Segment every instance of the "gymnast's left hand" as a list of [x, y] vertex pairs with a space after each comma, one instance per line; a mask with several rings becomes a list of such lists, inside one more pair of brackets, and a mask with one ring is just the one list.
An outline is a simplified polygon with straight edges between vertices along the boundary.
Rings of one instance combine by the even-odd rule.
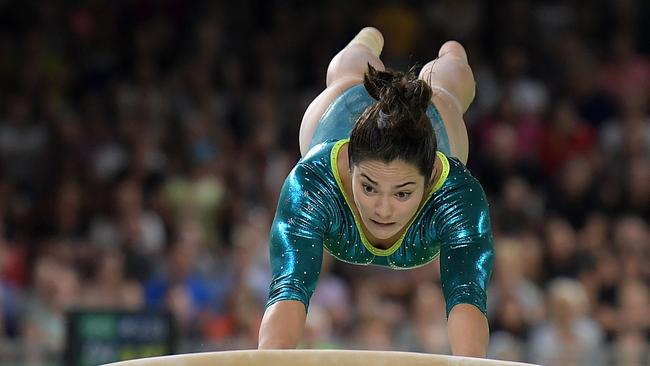
[[476, 307], [470, 304], [458, 304], [452, 308], [448, 320], [448, 335], [453, 355], [459, 356], [478, 357], [486, 358], [489, 339], [489, 328], [487, 319], [483, 313]]

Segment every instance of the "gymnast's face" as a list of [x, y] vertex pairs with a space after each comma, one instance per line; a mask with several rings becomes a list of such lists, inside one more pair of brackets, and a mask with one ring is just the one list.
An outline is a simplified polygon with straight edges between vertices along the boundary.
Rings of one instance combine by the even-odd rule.
[[413, 164], [400, 160], [395, 160], [387, 164], [381, 161], [368, 160], [360, 162], [353, 167], [351, 174], [353, 198], [364, 225], [371, 234], [378, 239], [388, 239], [400, 231], [416, 213], [425, 191], [425, 178]]

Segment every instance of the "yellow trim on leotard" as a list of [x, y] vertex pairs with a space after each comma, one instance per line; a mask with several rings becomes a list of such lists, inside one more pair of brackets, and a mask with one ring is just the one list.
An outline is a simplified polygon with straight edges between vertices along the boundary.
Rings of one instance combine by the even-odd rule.
[[392, 246], [387, 249], [381, 249], [373, 246], [366, 237], [363, 231], [360, 220], [356, 215], [353, 209], [350, 201], [346, 195], [343, 186], [338, 170], [338, 154], [340, 149], [345, 143], [349, 142], [349, 138], [337, 141], [331, 151], [330, 157], [331, 163], [331, 168], [338, 186], [352, 214], [362, 242], [366, 248], [373, 254], [377, 256], [388, 256], [394, 253], [401, 245], [405, 236], [409, 229], [414, 219], [417, 217], [424, 206], [435, 192], [443, 185], [449, 174], [450, 167], [447, 157], [441, 152], [437, 150], [437, 155], [441, 160], [443, 167], [442, 172], [432, 189], [429, 193], [425, 201], [420, 207], [417, 212], [409, 222], [406, 228], [401, 236]]

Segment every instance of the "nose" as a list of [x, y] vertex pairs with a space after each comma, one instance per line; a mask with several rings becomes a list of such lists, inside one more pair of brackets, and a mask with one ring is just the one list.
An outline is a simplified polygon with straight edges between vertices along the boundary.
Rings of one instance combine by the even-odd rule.
[[382, 197], [377, 200], [375, 208], [375, 213], [378, 218], [382, 220], [386, 220], [390, 218], [392, 215], [392, 208], [390, 204], [390, 201], [388, 197]]

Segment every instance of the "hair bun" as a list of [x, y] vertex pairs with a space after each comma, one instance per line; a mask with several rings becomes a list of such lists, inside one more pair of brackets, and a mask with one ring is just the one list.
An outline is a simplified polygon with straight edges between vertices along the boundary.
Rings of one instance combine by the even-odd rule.
[[374, 99], [378, 100], [378, 109], [381, 113], [377, 117], [380, 126], [389, 126], [393, 116], [404, 113], [408, 113], [415, 122], [420, 120], [423, 114], [426, 114], [426, 110], [432, 94], [432, 90], [425, 81], [418, 79], [416, 73], [412, 70], [407, 73], [389, 70], [381, 72], [368, 63], [368, 72], [364, 77], [364, 86], [368, 92]]
[[369, 94], [375, 99], [379, 101], [379, 100], [383, 99], [382, 96], [385, 96], [387, 92], [391, 87], [393, 83], [394, 75], [388, 72], [384, 71], [380, 71], [376, 69], [368, 63], [368, 73], [364, 77], [364, 85]]
[[416, 80], [409, 81], [406, 86], [404, 95], [406, 100], [412, 101], [411, 105], [425, 111], [428, 106], [429, 102], [431, 98], [432, 94], [431, 88], [426, 84], [426, 82], [420, 79], [414, 79]]

